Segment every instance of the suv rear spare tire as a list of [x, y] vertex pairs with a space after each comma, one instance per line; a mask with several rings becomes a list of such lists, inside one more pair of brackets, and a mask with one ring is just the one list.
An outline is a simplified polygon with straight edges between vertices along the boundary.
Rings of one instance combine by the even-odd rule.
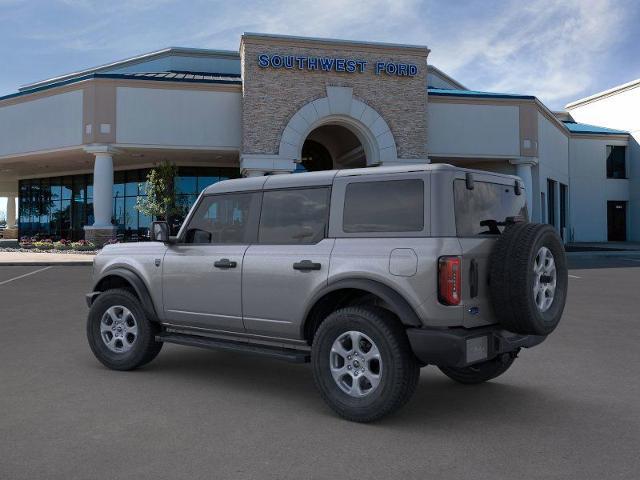
[[497, 243], [492, 254], [489, 274], [491, 302], [497, 318], [504, 328], [515, 333], [537, 335], [548, 335], [556, 328], [562, 315], [567, 295], [568, 275], [564, 246], [556, 231], [548, 224], [518, 223], [506, 228]]

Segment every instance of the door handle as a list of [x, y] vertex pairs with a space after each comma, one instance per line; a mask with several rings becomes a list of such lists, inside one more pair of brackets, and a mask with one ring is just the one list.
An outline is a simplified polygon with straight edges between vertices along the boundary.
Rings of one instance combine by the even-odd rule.
[[321, 269], [321, 265], [320, 263], [316, 263], [309, 260], [302, 260], [302, 261], [294, 263], [293, 265], [293, 269], [297, 270], [306, 271], [315, 270], [319, 270]]
[[214, 267], [223, 269], [236, 268], [237, 264], [238, 263], [225, 258], [214, 262]]

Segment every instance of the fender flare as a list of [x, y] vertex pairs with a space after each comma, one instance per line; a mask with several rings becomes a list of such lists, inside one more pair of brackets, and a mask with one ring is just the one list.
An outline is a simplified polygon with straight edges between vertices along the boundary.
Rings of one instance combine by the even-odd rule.
[[119, 277], [121, 278], [131, 285], [140, 301], [145, 312], [148, 315], [155, 320], [159, 319], [149, 291], [146, 285], [137, 273], [124, 267], [117, 267], [112, 269], [104, 271], [99, 278], [94, 284], [93, 291], [96, 295], [92, 298], [92, 302], [102, 291], [97, 288], [102, 281], [109, 277]]
[[310, 305], [305, 312], [304, 323], [306, 324], [310, 313], [318, 301], [327, 294], [342, 289], [356, 289], [366, 291], [379, 297], [390, 307], [392, 312], [397, 315], [403, 325], [417, 327], [421, 327], [422, 323], [413, 308], [405, 298], [394, 289], [384, 284], [377, 281], [368, 279], [355, 278], [353, 279], [344, 279], [329, 284], [317, 293], [309, 303]]

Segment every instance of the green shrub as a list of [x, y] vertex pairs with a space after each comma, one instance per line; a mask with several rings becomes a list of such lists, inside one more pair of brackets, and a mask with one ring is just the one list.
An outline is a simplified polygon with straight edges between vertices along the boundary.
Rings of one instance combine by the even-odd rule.
[[92, 251], [96, 249], [96, 245], [93, 243], [85, 240], [81, 240], [76, 242], [71, 243], [71, 246], [73, 250], [84, 251]]

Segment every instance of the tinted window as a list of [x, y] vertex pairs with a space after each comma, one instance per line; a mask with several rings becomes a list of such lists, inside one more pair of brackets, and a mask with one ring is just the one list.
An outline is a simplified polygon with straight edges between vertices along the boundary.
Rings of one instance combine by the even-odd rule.
[[422, 180], [415, 179], [399, 180], [350, 183], [346, 188], [343, 221], [343, 231], [347, 233], [376, 232], [414, 232], [423, 230], [424, 224], [424, 184]]
[[508, 217], [521, 216], [527, 219], [527, 209], [524, 191], [521, 195], [516, 195], [512, 186], [474, 181], [474, 190], [466, 189], [466, 181], [457, 179], [454, 183], [454, 195], [457, 236], [469, 236], [493, 234], [500, 234], [504, 227], [503, 223]]
[[253, 241], [255, 236], [252, 219], [256, 216], [259, 197], [257, 193], [244, 193], [240, 194], [228, 194], [208, 196], [203, 198], [190, 220], [186, 230], [185, 243], [204, 244], [212, 243], [217, 244], [228, 244], [249, 243]]
[[607, 146], [607, 178], [622, 179], [626, 178], [626, 167], [625, 163], [626, 147], [622, 146]]
[[264, 193], [259, 231], [259, 242], [265, 244], [313, 244], [324, 238], [327, 226], [329, 205], [329, 188], [315, 188], [313, 189], [296, 189], [276, 191], [268, 191]]

